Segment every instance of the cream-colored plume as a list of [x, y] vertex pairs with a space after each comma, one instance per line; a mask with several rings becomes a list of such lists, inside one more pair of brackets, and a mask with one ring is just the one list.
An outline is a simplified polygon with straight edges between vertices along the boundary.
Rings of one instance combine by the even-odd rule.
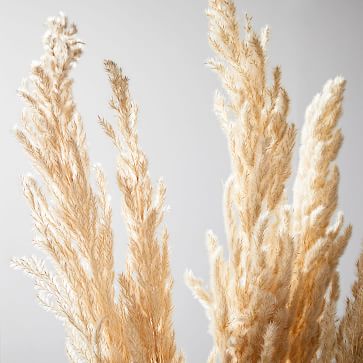
[[[147, 159], [139, 146], [136, 127], [137, 107], [131, 99], [127, 79], [113, 61], [105, 61], [105, 67], [111, 83], [113, 95], [110, 104], [115, 113], [118, 123], [118, 131], [101, 118], [100, 122], [117, 147], [119, 162], [117, 167], [119, 188], [122, 194], [124, 217], [128, 228], [130, 249], [125, 270], [118, 278], [120, 293], [115, 297], [115, 279], [112, 230], [111, 223], [112, 212], [109, 204], [104, 173], [98, 165], [91, 174], [83, 125], [72, 95], [72, 82], [70, 72], [82, 53], [82, 42], [76, 38], [77, 28], [62, 14], [58, 17], [49, 19], [47, 32], [44, 38], [45, 53], [39, 62], [32, 65], [31, 76], [20, 93], [26, 104], [23, 114], [21, 127], [16, 132], [17, 137], [31, 158], [44, 183], [42, 188], [33, 177], [24, 177], [24, 192], [30, 204], [37, 233], [33, 243], [49, 257], [53, 269], [46, 267], [45, 262], [35, 257], [14, 258], [13, 264], [34, 278], [39, 302], [44, 308], [53, 312], [64, 323], [67, 335], [67, 354], [71, 362], [103, 363], [130, 362], [180, 363], [184, 359], [176, 350], [171, 314], [172, 310], [171, 291], [172, 279], [170, 274], [168, 252], [168, 235], [164, 226], [160, 237], [158, 231], [163, 220], [165, 191], [164, 183], [160, 182], [155, 192], [148, 173]], [[96, 188], [90, 180], [95, 175]]]
[[352, 315], [360, 316], [358, 311], [363, 309], [361, 282], [363, 274], [361, 260], [358, 266], [358, 280], [353, 289], [355, 299], [349, 300], [346, 313], [338, 330], [336, 326], [336, 305], [339, 294], [339, 277], [337, 265], [351, 234], [351, 226], [345, 227], [341, 211], [335, 217], [339, 173], [335, 160], [342, 143], [342, 135], [337, 123], [341, 113], [345, 82], [340, 76], [327, 82], [321, 93], [316, 96], [307, 110], [301, 139], [300, 158], [292, 205], [286, 199], [286, 181], [291, 172], [291, 161], [296, 132], [294, 125], [288, 122], [289, 97], [281, 84], [281, 72], [277, 66], [272, 73], [272, 84], [269, 85], [266, 67], [266, 46], [270, 31], [266, 27], [257, 35], [252, 28], [251, 19], [246, 15], [245, 36], [241, 38], [235, 5], [232, 0], [210, 0], [207, 13], [209, 20], [209, 41], [218, 58], [207, 61], [209, 65], [221, 78], [225, 94], [216, 93], [215, 110], [227, 137], [231, 159], [232, 172], [225, 185], [225, 222], [229, 255], [225, 258], [217, 237], [211, 233], [207, 235], [211, 274], [209, 289], [188, 270], [185, 280], [206, 309], [215, 343], [208, 362], [334, 362], [358, 362], [363, 350], [362, 320], [354, 321]]

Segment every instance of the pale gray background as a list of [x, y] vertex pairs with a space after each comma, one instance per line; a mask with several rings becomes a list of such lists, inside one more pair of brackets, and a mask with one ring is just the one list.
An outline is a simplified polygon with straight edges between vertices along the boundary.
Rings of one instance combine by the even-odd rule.
[[[0, 134], [0, 203], [1, 359], [1, 363], [57, 363], [65, 362], [63, 329], [52, 315], [40, 309], [35, 300], [32, 282], [20, 272], [9, 270], [9, 257], [32, 254], [32, 224], [29, 211], [20, 187], [20, 176], [32, 170], [21, 147], [16, 142], [11, 131], [13, 125], [18, 121], [22, 105], [15, 93], [21, 79], [28, 74], [30, 62], [42, 54], [41, 39], [46, 18], [62, 10], [78, 24], [81, 38], [87, 43], [84, 55], [75, 71], [75, 96], [84, 119], [92, 161], [102, 163], [108, 176], [114, 207], [114, 227], [116, 234], [116, 256], [118, 268], [123, 264], [126, 244], [123, 224], [120, 217], [119, 196], [114, 180], [115, 151], [95, 121], [98, 114], [110, 116], [107, 103], [110, 92], [102, 66], [103, 57], [112, 58], [122, 66], [131, 80], [132, 93], [140, 106], [140, 139], [149, 158], [153, 178], [163, 175], [168, 186], [167, 202], [172, 207], [166, 218], [170, 229], [171, 263], [175, 281], [174, 297], [175, 309], [174, 319], [179, 347], [184, 351], [188, 362], [204, 362], [211, 347], [211, 339], [207, 332], [208, 323], [203, 310], [184, 285], [183, 276], [185, 268], [192, 268], [197, 276], [208, 278], [208, 265], [204, 239], [206, 230], [212, 228], [224, 243], [224, 232], [222, 216], [222, 184], [229, 172], [229, 162], [225, 138], [212, 111], [213, 92], [219, 84], [216, 76], [202, 64], [211, 54], [207, 41], [206, 0], [154, 0], [54, 1], [0, 0], [0, 95], [1, 111]], [[353, 237], [340, 266], [342, 281], [342, 301], [339, 307], [341, 311], [354, 276], [354, 264], [363, 234], [362, 213], [363, 179], [362, 146], [363, 46], [363, 1], [359, 0], [237, 0], [240, 15], [246, 10], [253, 16], [257, 28], [269, 23], [273, 32], [269, 50], [271, 64], [281, 64], [283, 73], [283, 81], [292, 99], [290, 118], [301, 128], [305, 108], [327, 79], [338, 74], [344, 75], [348, 81], [341, 125], [346, 138], [339, 158], [341, 172], [340, 207], [354, 227]]]

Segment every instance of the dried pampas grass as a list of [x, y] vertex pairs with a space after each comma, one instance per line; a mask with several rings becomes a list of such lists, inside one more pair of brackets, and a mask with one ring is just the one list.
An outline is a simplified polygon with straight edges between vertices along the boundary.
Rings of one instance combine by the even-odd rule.
[[336, 305], [339, 294], [339, 277], [337, 265], [351, 235], [351, 226], [344, 226], [343, 214], [339, 212], [334, 216], [337, 205], [337, 194], [339, 171], [335, 161], [343, 139], [337, 123], [341, 113], [345, 82], [340, 76], [329, 81], [308, 107], [302, 132], [299, 167], [294, 186], [293, 203], [287, 204], [285, 183], [291, 172], [291, 161], [296, 132], [294, 125], [288, 122], [289, 97], [281, 84], [281, 70], [277, 67], [273, 70], [271, 86], [267, 83], [266, 48], [270, 32], [266, 26], [259, 35], [253, 30], [250, 17], [246, 16], [245, 37], [241, 39], [234, 2], [229, 0], [210, 0], [207, 13], [209, 20], [209, 41], [218, 58], [208, 60], [208, 66], [220, 76], [226, 96], [216, 93], [215, 109], [227, 137], [231, 159], [232, 172], [225, 186], [224, 211], [228, 245], [228, 259], [224, 258], [222, 249], [213, 233], [209, 232], [207, 237], [211, 272], [211, 281], [208, 289], [189, 270], [186, 275], [186, 282], [206, 309], [215, 345], [208, 362], [357, 362], [362, 360], [363, 337], [359, 312], [363, 311], [362, 298], [362, 256], [358, 264], [358, 279], [353, 288], [353, 299], [348, 301], [345, 315], [337, 326]]
[[[176, 348], [171, 314], [172, 310], [171, 292], [172, 280], [169, 267], [168, 246], [168, 233], [163, 224], [165, 186], [161, 180], [155, 190], [148, 174], [148, 162], [139, 145], [137, 130], [137, 107], [131, 98], [127, 79], [113, 61], [105, 61], [105, 68], [109, 78], [113, 94], [110, 105], [117, 119], [117, 129], [100, 117], [100, 123], [117, 148], [118, 155], [117, 180], [122, 195], [124, 216], [129, 236], [129, 252], [124, 271], [117, 277], [120, 293], [115, 297], [115, 278], [113, 248], [113, 235], [111, 225], [112, 213], [107, 194], [105, 177], [101, 168], [97, 166], [91, 171], [82, 122], [73, 99], [70, 72], [82, 53], [82, 43], [76, 36], [76, 27], [63, 15], [48, 20], [48, 30], [44, 38], [45, 53], [39, 63], [33, 63], [27, 86], [19, 91], [26, 104], [23, 114], [21, 127], [16, 132], [17, 137], [31, 158], [44, 183], [43, 187], [31, 176], [24, 178], [24, 192], [30, 204], [37, 233], [33, 243], [51, 259], [54, 272], [48, 269], [43, 261], [35, 257], [14, 258], [12, 266], [22, 269], [34, 279], [39, 302], [45, 309], [53, 312], [64, 324], [67, 335], [67, 354], [70, 362], [182, 362], [183, 358]], [[91, 175], [95, 177], [96, 187], [92, 186]]]
[[[286, 183], [291, 171], [291, 162], [296, 136], [295, 126], [288, 122], [289, 96], [281, 84], [281, 71], [277, 66], [272, 73], [272, 85], [268, 82], [266, 48], [270, 32], [266, 27], [258, 35], [252, 28], [251, 18], [246, 17], [245, 37], [241, 38], [235, 5], [232, 0], [209, 0], [209, 42], [218, 57], [208, 61], [208, 66], [220, 76], [226, 94], [216, 93], [215, 109], [227, 137], [231, 159], [232, 172], [225, 185], [224, 210], [228, 249], [227, 259], [216, 237], [211, 231], [207, 235], [211, 272], [209, 288], [189, 270], [186, 274], [187, 283], [206, 310], [215, 344], [207, 362], [237, 363], [242, 362], [363, 362], [363, 253], [358, 261], [357, 277], [343, 317], [338, 321], [336, 315], [339, 286], [338, 263], [351, 235], [351, 226], [346, 226], [341, 212], [336, 213], [339, 170], [335, 161], [344, 138], [337, 124], [341, 114], [345, 82], [340, 76], [328, 82], [307, 109], [301, 139], [299, 166], [294, 186], [293, 201], [289, 204], [286, 197]], [[51, 260], [52, 268], [36, 257], [13, 258], [13, 266], [23, 270], [34, 279], [39, 303], [63, 322], [67, 336], [66, 351], [71, 362], [181, 363], [185, 359], [177, 349], [172, 321], [171, 277], [169, 265], [167, 229], [163, 225], [165, 186], [161, 180], [154, 188], [149, 175], [147, 158], [139, 146], [137, 130], [137, 107], [130, 95], [128, 80], [115, 63], [107, 60], [104, 65], [113, 91], [110, 105], [116, 116], [116, 127], [100, 116], [99, 123], [114, 144], [118, 155], [117, 180], [122, 196], [122, 206], [129, 237], [129, 250], [123, 272], [116, 278], [114, 269], [112, 213], [108, 198], [104, 173], [98, 165], [91, 170], [82, 122], [73, 99], [70, 72], [82, 53], [82, 42], [76, 37], [77, 29], [64, 15], [48, 20], [48, 31], [44, 37], [45, 53], [39, 62], [32, 65], [31, 75], [20, 92], [25, 104], [21, 126], [16, 133], [43, 181], [42, 186], [31, 176], [24, 177], [24, 192], [30, 204], [37, 233], [33, 243]], [[120, 289], [116, 296], [115, 279]]]

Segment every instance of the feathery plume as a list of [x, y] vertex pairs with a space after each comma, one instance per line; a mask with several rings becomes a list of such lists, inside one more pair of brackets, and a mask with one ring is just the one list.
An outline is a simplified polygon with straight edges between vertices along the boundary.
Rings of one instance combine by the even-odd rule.
[[363, 327], [362, 323], [363, 319], [363, 252], [362, 252], [357, 263], [357, 278], [352, 287], [352, 297], [347, 299], [345, 313], [340, 322], [337, 334], [337, 345], [336, 362], [340, 363], [347, 362], [357, 363], [363, 361]]
[[[84, 129], [72, 95], [72, 81], [70, 71], [82, 54], [82, 42], [76, 37], [77, 29], [62, 15], [48, 20], [48, 30], [44, 38], [45, 53], [39, 62], [33, 63], [29, 80], [19, 92], [26, 104], [22, 117], [22, 125], [16, 132], [16, 136], [27, 152], [44, 183], [43, 187], [32, 177], [25, 177], [23, 183], [25, 195], [29, 201], [37, 233], [34, 244], [43, 251], [50, 260], [54, 271], [47, 267], [45, 262], [35, 257], [14, 258], [12, 264], [34, 278], [39, 302], [45, 309], [53, 312], [64, 324], [67, 335], [66, 351], [70, 362], [110, 363], [119, 362], [140, 362], [171, 363], [184, 361], [182, 355], [176, 351], [175, 340], [172, 324], [171, 278], [168, 253], [168, 234], [165, 230], [159, 238], [158, 229], [163, 220], [165, 187], [161, 181], [155, 193], [148, 172], [148, 165], [146, 157], [139, 146], [136, 128], [137, 107], [130, 99], [127, 79], [112, 61], [106, 61], [105, 66], [110, 79], [113, 95], [110, 105], [116, 113], [121, 136], [105, 121], [100, 121], [106, 132], [113, 140], [119, 150], [118, 181], [123, 197], [124, 214], [130, 238], [130, 252], [127, 258], [126, 270], [118, 278], [121, 289], [119, 296], [115, 296], [115, 278], [113, 248], [112, 213], [107, 192], [105, 175], [98, 165], [91, 173]], [[90, 179], [93, 175], [95, 180], [95, 187]]]
[[182, 355], [176, 351], [175, 334], [172, 325], [172, 306], [171, 289], [173, 282], [170, 272], [168, 250], [168, 232], [164, 225], [160, 237], [157, 232], [162, 223], [165, 209], [164, 205], [166, 188], [162, 180], [160, 180], [155, 191], [148, 173], [148, 160], [138, 144], [137, 123], [137, 107], [130, 96], [128, 80], [119, 67], [112, 61], [106, 59], [105, 68], [108, 75], [113, 93], [110, 105], [116, 115], [120, 138], [112, 125], [103, 118], [99, 118], [99, 122], [118, 150], [118, 158], [117, 177], [118, 185], [123, 197], [123, 212], [128, 231], [130, 251], [126, 271], [119, 276], [120, 291], [120, 299], [127, 308], [127, 334], [132, 357], [134, 362], [166, 362], [181, 363], [183, 359]]
[[[210, 0], [207, 15], [209, 19], [209, 42], [218, 57], [208, 61], [208, 66], [219, 75], [226, 95], [216, 92], [215, 111], [227, 136], [231, 160], [232, 172], [225, 185], [224, 202], [225, 225], [228, 244], [228, 257], [224, 258], [221, 247], [212, 233], [208, 235], [211, 280], [209, 290], [190, 271], [186, 275], [186, 281], [207, 311], [215, 344], [209, 360], [216, 361], [218, 355], [221, 362], [330, 362], [336, 359], [336, 352], [343, 352], [349, 330], [360, 331], [350, 325], [348, 312], [340, 325], [339, 335], [336, 330], [336, 305], [339, 294], [339, 276], [336, 267], [351, 235], [351, 226], [344, 227], [343, 213], [337, 213], [336, 221], [332, 222], [337, 205], [339, 173], [335, 160], [342, 143], [342, 135], [337, 123], [341, 113], [345, 82], [340, 76], [327, 82], [321, 93], [316, 96], [307, 110], [302, 135], [298, 173], [295, 181], [293, 202], [290, 206], [286, 199], [286, 181], [291, 172], [291, 161], [296, 132], [294, 125], [288, 122], [289, 98], [281, 83], [280, 67], [273, 68], [271, 86], [267, 81], [267, 62], [266, 47], [270, 30], [266, 27], [258, 34], [253, 30], [250, 16], [246, 16], [245, 35], [241, 37], [233, 0]], [[355, 303], [349, 302], [346, 310], [359, 308], [359, 288], [355, 286]], [[363, 334], [359, 332], [359, 339], [352, 335], [348, 347], [357, 346]]]

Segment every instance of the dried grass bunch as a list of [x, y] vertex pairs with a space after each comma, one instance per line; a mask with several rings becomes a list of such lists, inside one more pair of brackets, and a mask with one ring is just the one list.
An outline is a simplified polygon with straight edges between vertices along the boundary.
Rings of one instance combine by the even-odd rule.
[[67, 354], [71, 362], [183, 362], [182, 356], [176, 349], [171, 313], [172, 309], [171, 293], [172, 279], [169, 268], [168, 245], [168, 234], [165, 226], [160, 234], [159, 229], [163, 223], [165, 187], [161, 180], [154, 189], [148, 173], [148, 162], [138, 143], [137, 125], [137, 107], [131, 98], [127, 79], [113, 61], [105, 61], [105, 68], [109, 78], [113, 94], [110, 105], [117, 118], [117, 131], [105, 120], [100, 117], [100, 123], [115, 145], [118, 153], [117, 180], [122, 196], [122, 204], [129, 237], [129, 251], [124, 271], [118, 276], [119, 294], [115, 297], [112, 215], [105, 184], [105, 177], [101, 168], [96, 166], [94, 172], [96, 186], [92, 186], [90, 165], [83, 126], [72, 95], [72, 81], [69, 77], [69, 73], [82, 54], [82, 43], [76, 36], [77, 28], [62, 15], [48, 20], [49, 29], [44, 38], [45, 53], [39, 62], [32, 64], [30, 79], [20, 93], [26, 104], [22, 117], [22, 125], [16, 132], [17, 137], [31, 158], [44, 183], [42, 189], [32, 176], [24, 177], [24, 192], [30, 204], [37, 233], [34, 244], [50, 258], [54, 268], [54, 272], [47, 268], [44, 262], [35, 257], [14, 259], [13, 264], [34, 278], [40, 304], [63, 321], [67, 334]]
[[[289, 98], [281, 83], [281, 70], [277, 67], [273, 70], [271, 86], [267, 80], [266, 50], [269, 34], [267, 27], [259, 35], [253, 30], [250, 17], [246, 17], [245, 38], [241, 38], [235, 5], [232, 0], [209, 0], [209, 42], [219, 58], [208, 61], [209, 65], [221, 78], [226, 95], [216, 94], [215, 109], [227, 136], [231, 158], [232, 172], [225, 186], [225, 220], [228, 244], [228, 257], [224, 256], [222, 248], [213, 233], [207, 233], [212, 280], [208, 289], [190, 271], [186, 275], [187, 283], [206, 309], [215, 343], [208, 363], [270, 362], [363, 362], [363, 254], [358, 261], [358, 277], [353, 287], [353, 296], [348, 300], [345, 315], [337, 322], [336, 306], [339, 295], [338, 262], [351, 236], [351, 226], [345, 226], [342, 212], [336, 213], [339, 171], [335, 161], [343, 139], [337, 123], [341, 113], [345, 82], [340, 76], [328, 82], [308, 107], [302, 134], [299, 163], [292, 204], [288, 204], [285, 184], [291, 172], [291, 162], [296, 134], [295, 126], [288, 122]], [[20, 92], [26, 104], [17, 137], [31, 158], [44, 183], [41, 188], [32, 176], [24, 177], [24, 191], [31, 207], [37, 232], [34, 242], [52, 261], [52, 270], [36, 257], [14, 259], [13, 264], [34, 278], [40, 304], [63, 321], [67, 335], [67, 354], [71, 362], [182, 363], [183, 355], [177, 351], [172, 323], [171, 278], [168, 254], [168, 234], [163, 222], [165, 187], [161, 180], [155, 189], [149, 177], [147, 160], [139, 145], [136, 127], [137, 107], [131, 98], [127, 79], [114, 62], [104, 61], [113, 94], [110, 105], [117, 118], [117, 129], [101, 117], [99, 122], [114, 144], [118, 153], [117, 180], [122, 196], [123, 212], [129, 236], [129, 250], [124, 270], [117, 278], [119, 292], [116, 296], [111, 214], [103, 170], [98, 165], [91, 171], [82, 122], [73, 99], [70, 70], [82, 54], [82, 42], [76, 38], [76, 28], [62, 15], [48, 20], [49, 29], [44, 38], [45, 53], [39, 62], [32, 65], [31, 76]]]
[[292, 206], [287, 203], [285, 183], [291, 172], [291, 161], [296, 133], [294, 125], [288, 122], [289, 98], [281, 83], [281, 70], [277, 67], [273, 70], [272, 85], [268, 85], [266, 46], [270, 35], [267, 26], [257, 35], [252, 28], [251, 19], [246, 15], [245, 38], [241, 39], [234, 2], [230, 0], [210, 0], [207, 13], [209, 18], [209, 41], [218, 58], [209, 60], [207, 65], [221, 77], [226, 96], [216, 93], [215, 109], [227, 137], [231, 159], [232, 172], [225, 186], [224, 211], [228, 245], [228, 258], [226, 259], [216, 237], [210, 232], [207, 236], [211, 271], [210, 288], [205, 290], [202, 282], [189, 271], [186, 275], [187, 283], [206, 309], [215, 343], [208, 362], [216, 362], [218, 357], [222, 362], [363, 362], [363, 321], [361, 317], [363, 310], [363, 256], [358, 263], [358, 279], [353, 288], [353, 299], [348, 301], [346, 312], [340, 323], [336, 325], [336, 305], [339, 294], [339, 277], [337, 265], [351, 235], [351, 226], [344, 227], [343, 214], [339, 211], [335, 217], [339, 171], [335, 162], [343, 137], [337, 123], [341, 113], [345, 81], [340, 77], [329, 80], [307, 109], [305, 122], [302, 132], [298, 173], [295, 181]]

